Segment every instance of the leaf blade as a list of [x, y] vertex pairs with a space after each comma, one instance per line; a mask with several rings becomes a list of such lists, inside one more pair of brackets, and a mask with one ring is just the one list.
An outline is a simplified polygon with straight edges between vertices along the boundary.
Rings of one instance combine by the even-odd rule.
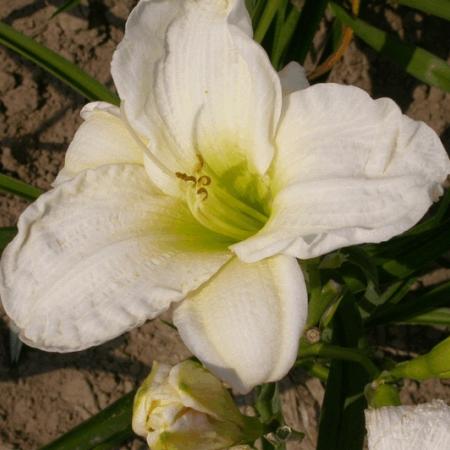
[[67, 11], [74, 8], [79, 4], [80, 4], [81, 0], [67, 0], [65, 3], [58, 8], [57, 9], [52, 15], [51, 18], [52, 19], [61, 13], [65, 11]]
[[407, 6], [421, 11], [450, 21], [450, 0], [397, 0], [396, 2], [401, 5]]
[[17, 195], [27, 200], [34, 200], [40, 196], [43, 191], [22, 181], [9, 176], [4, 174], [0, 174], [0, 191], [1, 191]]
[[96, 448], [100, 448], [104, 449], [113, 447], [107, 447], [108, 443], [117, 443], [116, 439], [122, 442], [127, 439], [133, 436], [131, 426], [132, 410], [135, 391], [126, 394], [118, 400], [97, 414], [71, 430], [51, 443], [41, 448], [41, 450], [83, 450]]
[[43, 68], [61, 80], [75, 90], [90, 100], [100, 100], [111, 103], [115, 105], [119, 105], [120, 99], [108, 89], [77, 66], [56, 53], [27, 36], [19, 32], [5, 23], [0, 21], [0, 43]]
[[352, 28], [355, 34], [367, 44], [381, 54], [396, 63], [401, 65], [407, 73], [426, 83], [440, 88], [445, 91], [450, 92], [450, 67], [445, 61], [422, 48], [405, 43], [393, 36], [375, 27], [360, 19], [354, 18], [335, 2], [330, 2], [331, 8], [336, 17], [346, 25]]

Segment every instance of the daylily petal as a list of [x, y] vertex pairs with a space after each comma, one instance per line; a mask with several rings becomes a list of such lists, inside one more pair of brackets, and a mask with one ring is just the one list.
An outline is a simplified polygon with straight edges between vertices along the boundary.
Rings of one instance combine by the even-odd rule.
[[244, 426], [244, 419], [228, 391], [224, 386], [222, 382], [203, 367], [199, 363], [187, 360], [172, 368], [169, 379], [169, 383], [177, 393], [184, 406], [209, 415], [219, 420], [232, 422], [240, 426]]
[[268, 168], [273, 156], [273, 140], [281, 109], [281, 89], [279, 79], [263, 49], [249, 37], [249, 19], [242, 0], [211, 1], [207, 0], [193, 1], [164, 0], [159, 2], [141, 1], [129, 18], [124, 38], [113, 58], [112, 73], [121, 98], [126, 99], [125, 110], [130, 122], [138, 132], [150, 138], [150, 150], [171, 172], [180, 171], [190, 173], [198, 162], [197, 154], [201, 153], [203, 157], [216, 173], [221, 174], [238, 163], [247, 162], [251, 170], [262, 173]]
[[283, 377], [292, 366], [296, 357], [299, 338], [305, 322], [307, 311], [307, 296], [302, 273], [295, 259], [281, 255], [253, 264], [245, 264], [234, 258], [200, 289], [190, 295], [174, 312], [174, 321], [183, 340], [190, 349], [206, 366], [212, 372], [232, 386], [236, 392], [245, 393], [257, 384], [277, 380]]
[[93, 102], [84, 106], [81, 112], [81, 117], [85, 120], [78, 129], [66, 153], [64, 167], [59, 173], [53, 184], [55, 186], [75, 176], [86, 169], [93, 169], [103, 165], [116, 164], [143, 164], [144, 152], [146, 143], [133, 136], [121, 116], [120, 109], [113, 105], [102, 102]]
[[366, 426], [368, 433], [368, 440], [369, 450], [433, 450], [450, 448], [450, 408], [443, 400], [435, 400], [431, 402], [418, 405], [392, 406], [365, 410]]
[[298, 63], [294, 61], [289, 62], [278, 74], [280, 78], [283, 94], [284, 95], [288, 95], [296, 91], [309, 87], [309, 83], [306, 76], [305, 69]]
[[166, 310], [172, 301], [177, 301], [209, 279], [229, 258], [225, 243], [217, 236], [201, 227], [191, 216], [186, 206], [176, 199], [159, 193], [150, 183], [144, 168], [138, 165], [111, 165], [83, 172], [73, 179], [44, 194], [23, 213], [18, 224], [18, 234], [3, 254], [1, 263], [0, 294], [6, 312], [19, 329], [23, 340], [35, 347], [62, 352], [80, 350], [113, 338]]
[[417, 223], [442, 192], [441, 186], [450, 170], [449, 159], [436, 134], [426, 125], [403, 116], [395, 103], [388, 99], [373, 100], [359, 88], [328, 84], [314, 86], [289, 95], [277, 138], [278, 153], [273, 168], [273, 200], [271, 218], [260, 233], [232, 248], [243, 260], [251, 262], [281, 251], [300, 258], [314, 257], [341, 247], [366, 242], [381, 242], [401, 233]]

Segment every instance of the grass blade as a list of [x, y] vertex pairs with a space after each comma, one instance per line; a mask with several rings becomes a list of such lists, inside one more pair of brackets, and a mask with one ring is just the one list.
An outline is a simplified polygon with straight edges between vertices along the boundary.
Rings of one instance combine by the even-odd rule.
[[290, 44], [299, 20], [300, 16], [300, 10], [295, 6], [293, 6], [288, 14], [288, 16], [282, 27], [280, 29], [277, 38], [274, 43], [274, 47], [272, 53], [272, 63], [276, 69], [280, 69], [282, 65], [283, 59], [287, 49]]
[[439, 325], [450, 326], [450, 308], [437, 308], [421, 314], [413, 315], [400, 322], [413, 325]]
[[81, 69], [61, 56], [32, 39], [17, 31], [5, 23], [0, 22], [0, 43], [31, 61], [37, 64], [64, 82], [72, 88], [90, 100], [102, 100], [117, 105], [120, 103], [119, 98], [104, 86]]
[[298, 41], [292, 49], [292, 58], [303, 64], [310, 49], [315, 35], [318, 29], [325, 12], [325, 10], [328, 4], [328, 0], [307, 0], [301, 12], [296, 34], [298, 37]]
[[283, 0], [269, 0], [264, 10], [260, 19], [254, 35], [254, 40], [259, 43], [262, 42], [278, 10], [283, 4]]
[[[41, 450], [83, 450], [96, 449], [117, 448], [117, 444], [134, 436], [131, 427], [132, 410], [135, 391], [132, 391], [121, 398], [111, 405], [51, 443], [41, 448]], [[110, 448], [109, 444], [116, 445]]]
[[16, 179], [12, 177], [2, 174], [0, 174], [0, 191], [11, 193], [19, 196], [28, 200], [34, 200], [41, 195], [43, 191], [22, 181]]
[[389, 304], [377, 311], [365, 321], [365, 326], [374, 326], [394, 322], [406, 322], [411, 318], [422, 315], [443, 307], [450, 307], [450, 280], [435, 287], [412, 292], [406, 296], [398, 304]]
[[352, 28], [356, 35], [372, 48], [404, 68], [407, 73], [426, 83], [440, 88], [445, 91], [450, 92], [450, 67], [444, 60], [421, 48], [402, 42], [397, 38], [371, 25], [360, 19], [354, 18], [341, 7], [334, 2], [329, 2], [336, 17], [346, 25]]
[[416, 9], [426, 13], [440, 17], [450, 21], [450, 0], [396, 0], [396, 3]]
[[78, 5], [79, 5], [81, 0], [68, 0], [62, 5], [52, 14], [51, 19], [63, 12], [66, 11], [70, 10], [74, 8]]

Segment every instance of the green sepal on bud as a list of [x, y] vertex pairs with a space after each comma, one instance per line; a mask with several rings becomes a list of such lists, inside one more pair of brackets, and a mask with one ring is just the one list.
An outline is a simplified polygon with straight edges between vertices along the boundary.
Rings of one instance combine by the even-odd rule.
[[376, 380], [365, 387], [364, 392], [369, 408], [379, 408], [387, 406], [397, 406], [401, 404], [400, 400], [399, 393], [396, 386], [390, 383], [386, 383], [382, 380]]
[[155, 362], [150, 374], [136, 393], [133, 411], [133, 430], [138, 434], [147, 438], [147, 442], [152, 450], [217, 450], [228, 449], [236, 445], [253, 444], [263, 433], [262, 425], [257, 418], [242, 415], [228, 391], [219, 380], [197, 362], [187, 360], [173, 367]]
[[437, 345], [428, 353], [407, 361], [398, 364], [392, 369], [386, 372], [381, 377], [395, 379], [408, 378], [420, 381], [430, 378], [450, 379], [450, 336]]

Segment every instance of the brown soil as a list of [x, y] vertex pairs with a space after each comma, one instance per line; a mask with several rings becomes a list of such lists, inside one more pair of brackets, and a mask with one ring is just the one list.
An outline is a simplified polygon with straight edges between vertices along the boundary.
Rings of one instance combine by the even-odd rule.
[[[175, 364], [189, 354], [174, 331], [159, 320], [151, 321], [142, 327], [101, 346], [81, 353], [61, 355], [25, 348], [17, 365], [10, 364], [7, 319], [0, 309], [0, 450], [37, 449], [98, 411], [139, 384], [148, 371], [153, 359]], [[7, 50], [0, 47], [0, 171], [45, 189], [49, 188], [62, 164], [65, 151], [80, 121], [79, 112], [85, 100], [51, 76]], [[89, 6], [82, 6], [51, 19], [51, 15], [63, 0], [12, 0], [0, 3], [0, 19], [4, 21], [75, 62], [102, 82], [112, 87], [109, 66], [112, 53], [122, 36], [126, 17], [134, 4], [134, 0], [92, 0]], [[397, 101], [405, 113], [416, 119], [423, 120], [436, 130], [448, 148], [450, 143], [450, 95], [422, 84], [359, 43], [352, 43], [351, 48], [332, 72], [330, 81], [360, 86], [375, 97], [388, 96]], [[320, 382], [296, 371], [283, 382], [283, 399], [288, 423], [306, 432], [307, 436], [300, 449], [313, 450], [317, 432], [317, 417], [324, 390]], [[450, 50], [444, 22], [403, 9], [399, 11], [392, 9], [383, 11], [376, 6], [369, 12], [379, 25], [447, 58]], [[379, 342], [396, 347], [393, 336], [397, 338], [403, 352], [418, 351], [417, 342], [425, 342], [425, 349], [442, 338], [443, 332], [403, 329], [383, 330]], [[402, 394], [404, 402], [415, 403], [438, 397], [450, 401], [450, 385], [435, 381], [420, 384], [408, 382]], [[0, 226], [14, 225], [27, 203], [9, 195], [0, 195]], [[125, 448], [140, 449], [143, 441], [136, 440]]]

